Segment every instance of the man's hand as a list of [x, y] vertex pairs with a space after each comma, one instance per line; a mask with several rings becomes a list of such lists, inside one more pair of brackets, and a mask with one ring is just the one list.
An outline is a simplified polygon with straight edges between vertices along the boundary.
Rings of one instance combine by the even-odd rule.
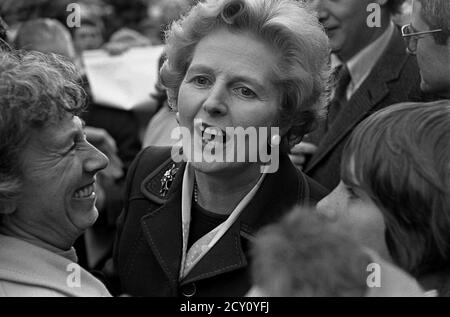
[[290, 153], [289, 156], [292, 162], [298, 169], [302, 170], [305, 164], [307, 159], [314, 154], [317, 150], [317, 146], [311, 143], [303, 142], [301, 142], [292, 148]]

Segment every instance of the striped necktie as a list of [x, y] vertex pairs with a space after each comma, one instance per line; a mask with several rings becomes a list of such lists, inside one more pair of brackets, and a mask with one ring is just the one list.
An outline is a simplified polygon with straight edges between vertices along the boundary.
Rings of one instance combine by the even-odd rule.
[[328, 110], [327, 126], [329, 129], [336, 118], [339, 113], [345, 105], [347, 101], [346, 94], [347, 88], [350, 82], [351, 78], [348, 68], [345, 64], [341, 64], [341, 65], [337, 67], [334, 73], [334, 77], [335, 87], [334, 95], [329, 105]]

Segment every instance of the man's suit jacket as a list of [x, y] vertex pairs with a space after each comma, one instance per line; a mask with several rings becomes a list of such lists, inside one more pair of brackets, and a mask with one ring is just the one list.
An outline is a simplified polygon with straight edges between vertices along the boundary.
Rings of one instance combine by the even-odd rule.
[[317, 130], [309, 134], [305, 141], [318, 145], [318, 150], [308, 161], [304, 169], [305, 173], [330, 190], [337, 186], [340, 180], [340, 163], [344, 145], [357, 124], [376, 111], [394, 104], [407, 101], [420, 101], [421, 96], [420, 87], [420, 75], [415, 56], [408, 55], [400, 31], [396, 28], [386, 50], [375, 65], [369, 75], [338, 114], [327, 132], [325, 126], [327, 122], [321, 121]]
[[[214, 296], [244, 296], [251, 286], [249, 261], [250, 243], [255, 232], [261, 227], [278, 219], [296, 203], [305, 203], [306, 196], [311, 203], [315, 203], [328, 193], [323, 188], [305, 175], [297, 171], [287, 156], [281, 156], [279, 169], [276, 173], [268, 174], [255, 196], [244, 209], [238, 219], [211, 250], [204, 256], [182, 282], [178, 280], [180, 270], [182, 247], [181, 216], [181, 200], [182, 182], [185, 163], [174, 163], [170, 157], [170, 147], [148, 147], [140, 153], [130, 168], [127, 179], [126, 200], [124, 210], [118, 220], [118, 232], [114, 255], [114, 265], [120, 280], [120, 292], [136, 296], [177, 296], [181, 295]], [[169, 191], [163, 195], [160, 190], [166, 175], [173, 175]]]

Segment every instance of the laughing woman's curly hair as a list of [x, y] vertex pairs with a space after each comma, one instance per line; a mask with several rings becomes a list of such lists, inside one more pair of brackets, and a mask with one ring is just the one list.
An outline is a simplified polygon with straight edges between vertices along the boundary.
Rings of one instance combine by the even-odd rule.
[[77, 83], [79, 79], [79, 75], [74, 65], [57, 55], [32, 52], [13, 51], [0, 53], [0, 202], [0, 210], [4, 208], [10, 201], [19, 198], [21, 189], [21, 153], [31, 134], [36, 130], [58, 122], [68, 113], [78, 114], [83, 110], [85, 97], [84, 91]]

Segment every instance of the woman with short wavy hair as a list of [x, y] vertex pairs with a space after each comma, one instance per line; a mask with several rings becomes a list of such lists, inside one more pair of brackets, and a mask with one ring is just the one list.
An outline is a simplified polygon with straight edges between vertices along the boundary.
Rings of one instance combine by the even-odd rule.
[[[161, 81], [167, 89], [169, 105], [176, 111], [182, 135], [182, 154], [177, 149], [150, 147], [140, 153], [129, 173], [128, 180], [127, 201], [119, 223], [119, 232], [115, 257], [123, 292], [141, 296], [242, 296], [250, 289], [249, 262], [249, 242], [260, 227], [277, 219], [294, 204], [314, 203], [325, 194], [321, 186], [296, 170], [286, 154], [290, 146], [300, 140], [311, 128], [323, 109], [329, 72], [328, 61], [328, 40], [316, 17], [303, 2], [284, 0], [210, 0], [198, 4], [183, 18], [173, 23], [167, 34], [166, 59], [161, 71]], [[273, 160], [269, 163], [263, 159], [266, 152]]]

